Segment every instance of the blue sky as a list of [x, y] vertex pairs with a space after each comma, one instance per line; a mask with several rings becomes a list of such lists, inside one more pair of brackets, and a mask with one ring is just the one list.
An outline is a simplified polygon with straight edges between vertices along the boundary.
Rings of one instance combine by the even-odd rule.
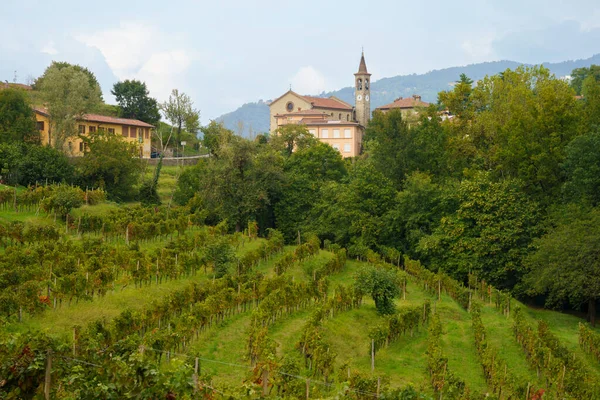
[[88, 2], [65, 0], [3, 0], [0, 9], [0, 80], [13, 81], [15, 70], [20, 83], [40, 75], [52, 60], [67, 61], [88, 67], [97, 75], [107, 101], [112, 101], [110, 90], [115, 81], [134, 78], [147, 82], [151, 95], [163, 102], [174, 87], [189, 94], [201, 112], [202, 124], [246, 102], [276, 98], [291, 86], [297, 91], [308, 94], [350, 86], [359, 62], [361, 47], [365, 49], [367, 65], [374, 79], [479, 62], [506, 59], [530, 63], [585, 58], [600, 52], [600, 4], [597, 0], [565, 1], [554, 0], [454, 1], [297, 1], [152, 1], [114, 1]]

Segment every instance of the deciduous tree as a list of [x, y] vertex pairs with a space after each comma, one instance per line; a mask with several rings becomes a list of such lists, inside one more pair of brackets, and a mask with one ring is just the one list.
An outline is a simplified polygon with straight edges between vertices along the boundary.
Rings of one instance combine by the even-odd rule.
[[383, 314], [393, 314], [395, 311], [394, 300], [400, 293], [400, 280], [397, 275], [396, 271], [390, 270], [383, 267], [370, 266], [364, 267], [355, 275], [354, 287], [360, 292], [370, 295], [373, 299], [378, 313]]
[[166, 118], [175, 129], [175, 138], [178, 143], [181, 138], [181, 134], [184, 128], [188, 132], [195, 135], [199, 128], [199, 110], [193, 108], [193, 103], [190, 97], [177, 89], [173, 89], [169, 97], [168, 101], [161, 103], [160, 108]]
[[84, 139], [90, 148], [79, 161], [78, 166], [83, 185], [91, 187], [100, 187], [105, 189], [109, 198], [117, 201], [132, 200], [136, 194], [136, 189], [142, 168], [138, 147], [134, 144], [125, 141], [117, 136], [103, 132], [99, 133]]
[[556, 226], [541, 238], [535, 241], [536, 251], [527, 258], [527, 265], [532, 269], [526, 281], [531, 288], [531, 294], [547, 294], [546, 302], [548, 306], [561, 306], [567, 303], [577, 308], [587, 304], [590, 323], [595, 324], [597, 301], [600, 297], [600, 209], [590, 210], [571, 207], [560, 210], [554, 220]]
[[567, 146], [565, 163], [562, 165], [566, 180], [563, 188], [563, 193], [567, 201], [571, 201], [588, 203], [594, 206], [600, 205], [600, 133], [591, 133], [577, 137]]
[[571, 74], [571, 85], [577, 94], [581, 96], [583, 89], [583, 83], [587, 78], [591, 76], [595, 81], [600, 81], [600, 65], [592, 65], [589, 67], [585, 67], [574, 69]]
[[39, 83], [39, 87], [48, 110], [50, 122], [51, 136], [51, 142], [55, 148], [66, 152], [65, 145], [68, 139], [77, 135], [76, 121], [95, 109], [103, 101], [99, 84], [92, 85], [90, 75], [82, 71], [81, 67], [75, 66], [60, 66], [55, 63], [47, 68]]
[[120, 109], [119, 115], [120, 117], [136, 119], [143, 121], [156, 126], [161, 117], [159, 112], [157, 100], [149, 96], [149, 92], [145, 83], [137, 80], [127, 80], [115, 83], [111, 92], [115, 97]]
[[439, 226], [433, 234], [422, 238], [418, 246], [418, 252], [430, 258], [432, 266], [441, 268], [459, 280], [465, 281], [469, 272], [474, 273], [500, 289], [513, 288], [527, 271], [522, 264], [523, 259], [529, 253], [532, 239], [539, 234], [540, 213], [538, 204], [530, 199], [523, 191], [519, 181], [508, 179], [495, 183], [487, 173], [480, 173], [472, 179], [462, 181], [455, 195], [458, 202], [458, 208], [456, 212], [443, 217]]
[[35, 115], [31, 107], [28, 103], [25, 95], [22, 91], [15, 89], [6, 89], [0, 91], [0, 142], [39, 142], [39, 133], [36, 128], [36, 122]]

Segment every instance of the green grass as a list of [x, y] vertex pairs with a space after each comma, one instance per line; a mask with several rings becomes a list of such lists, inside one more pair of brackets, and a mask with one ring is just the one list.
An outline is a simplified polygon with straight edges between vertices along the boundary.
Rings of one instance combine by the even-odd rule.
[[[0, 190], [14, 190], [15, 188], [14, 186], [4, 185], [6, 184], [0, 184]], [[26, 187], [22, 186], [16, 186], [17, 192], [18, 193], [23, 191], [27, 189]]]
[[247, 335], [247, 331], [250, 325], [250, 313], [244, 313], [235, 315], [227, 319], [200, 335], [199, 339], [194, 341], [188, 350], [188, 354], [195, 354], [203, 358], [210, 360], [218, 360], [220, 363], [205, 361], [202, 362], [202, 370], [214, 375], [214, 382], [233, 385], [239, 385], [242, 381], [250, 369], [248, 362], [244, 360], [244, 354]]
[[16, 212], [12, 209], [8, 209], [0, 211], [0, 224], [16, 221], [32, 223], [37, 224], [53, 224], [54, 222], [53, 218], [46, 216], [44, 212], [40, 212], [37, 216], [35, 211], [22, 211]]
[[[193, 282], [200, 282], [213, 277], [200, 271], [199, 275], [139, 288], [130, 287], [120, 288], [92, 301], [73, 302], [70, 306], [63, 302], [63, 307], [34, 316], [25, 316], [22, 323], [11, 323], [1, 329], [7, 332], [24, 332], [30, 330], [41, 330], [57, 336], [70, 337], [74, 325], [84, 326], [90, 322], [100, 319], [110, 320], [126, 309], [140, 310]], [[231, 317], [201, 334], [200, 338], [191, 342], [187, 352], [207, 359], [218, 360], [223, 363], [202, 362], [202, 369], [215, 375], [214, 382], [239, 386], [249, 374], [249, 364], [244, 356], [251, 311]], [[435, 306], [443, 325], [442, 346], [450, 371], [465, 381], [474, 392], [486, 393], [488, 389], [475, 347], [469, 314], [448, 296], [444, 295]], [[336, 354], [336, 371], [344, 362], [349, 362], [352, 368], [367, 374], [371, 373], [369, 328], [382, 322], [370, 298], [366, 298], [361, 308], [339, 313], [323, 322], [325, 340]], [[421, 329], [412, 336], [407, 334], [376, 353], [375, 373], [389, 375], [391, 387], [403, 387], [409, 384], [428, 392], [426, 356], [428, 334], [427, 329]], [[488, 304], [482, 306], [482, 320], [487, 331], [487, 339], [507, 365], [513, 375], [526, 379], [539, 388], [544, 386], [543, 378], [539, 380], [513, 336], [511, 318], [507, 318]], [[576, 316], [548, 310], [528, 308], [522, 305], [532, 323], [541, 319], [547, 322], [551, 330], [569, 350], [580, 356], [594, 376], [600, 379], [600, 363], [580, 349], [578, 343], [578, 323], [584, 321]], [[314, 307], [282, 317], [269, 328], [269, 335], [277, 345], [277, 355], [300, 354], [295, 347], [304, 326]], [[54, 224], [54, 218], [41, 212], [36, 216], [35, 210], [16, 213], [8, 207], [0, 212], [0, 222], [25, 221], [36, 224]], [[343, 270], [328, 277], [330, 296], [338, 284], [352, 285], [355, 273], [367, 264], [349, 259]], [[321, 264], [333, 256], [330, 252], [322, 251], [303, 263], [295, 263], [284, 275], [288, 280], [307, 281], [312, 279], [305, 271], [305, 263]], [[433, 303], [437, 300], [409, 279], [406, 300], [396, 299], [397, 308], [421, 305], [429, 298]], [[183, 167], [163, 167], [159, 189], [161, 199], [167, 203], [176, 186], [177, 178]], [[72, 212], [75, 217], [84, 213], [103, 216], [118, 208], [127, 206], [107, 202], [99, 205], [81, 207]], [[274, 277], [273, 264], [284, 255], [284, 251], [259, 264], [255, 269], [269, 277]], [[251, 240], [245, 239], [236, 250], [238, 256], [258, 248], [265, 239]], [[170, 238], [139, 243], [146, 250], [162, 249]], [[56, 226], [64, 230], [64, 221], [56, 221]], [[123, 240], [115, 240], [112, 244], [125, 245]], [[293, 251], [294, 246], [285, 246], [285, 252]], [[153, 173], [154, 168], [148, 168], [146, 174]], [[197, 227], [185, 234], [193, 234]]]
[[[116, 290], [109, 292], [103, 297], [97, 297], [89, 301], [73, 301], [70, 306], [64, 300], [62, 307], [55, 309], [50, 309], [39, 315], [31, 316], [25, 316], [23, 322], [10, 324], [6, 327], [6, 331], [17, 331], [21, 332], [33, 329], [37, 329], [58, 335], [64, 335], [69, 333], [74, 325], [84, 325], [99, 319], [111, 320], [125, 309], [141, 310], [149, 305], [154, 301], [158, 301], [174, 291], [178, 290], [193, 282], [200, 282], [213, 277], [210, 271], [206, 275], [200, 270], [196, 276], [182, 278], [148, 286], [137, 288], [131, 285], [122, 289], [117, 286]], [[256, 248], [265, 240], [259, 239], [247, 242], [237, 250], [238, 255]], [[163, 248], [167, 239], [144, 243], [145, 250]]]
[[[166, 166], [162, 165], [157, 190], [159, 197], [164, 204], [168, 204], [176, 188], [179, 176], [183, 172], [185, 168], [189, 168], [189, 166]], [[153, 178], [156, 166], [152, 165], [148, 165], [145, 169], [143, 176], [144, 178], [149, 180]]]
[[109, 215], [111, 211], [115, 211], [123, 207], [116, 203], [110, 202], [100, 203], [102, 204], [92, 205], [84, 205], [78, 208], [72, 210], [71, 215], [75, 218], [79, 217], [80, 215], [87, 214], [91, 216], [102, 217]]
[[[578, 336], [578, 326], [580, 322], [585, 322], [584, 320], [573, 315], [542, 309], [527, 308], [528, 314], [533, 318], [545, 321], [548, 325], [552, 333], [559, 339], [561, 343], [574, 353], [578, 355], [587, 366], [590, 371], [595, 374], [598, 379], [600, 379], [600, 363], [593, 357], [584, 351], [579, 347]], [[596, 326], [595, 330], [600, 334], [600, 327]]]
[[158, 285], [145, 286], [141, 288], [128, 287], [109, 292], [104, 297], [96, 297], [90, 301], [73, 301], [71, 305], [64, 301], [62, 307], [55, 310], [50, 309], [40, 315], [32, 316], [25, 316], [22, 323], [15, 323], [7, 325], [5, 330], [9, 332], [24, 332], [30, 330], [40, 330], [56, 336], [68, 335], [75, 325], [84, 326], [91, 322], [102, 319], [109, 320], [115, 317], [125, 309], [140, 310], [158, 300], [192, 282], [200, 282], [208, 278], [200, 272], [197, 276], [164, 282]]
[[487, 340], [490, 345], [498, 351], [498, 355], [505, 361], [512, 375], [516, 377], [521, 377], [538, 387], [543, 387], [544, 381], [537, 379], [536, 371], [530, 367], [525, 355], [521, 347], [514, 338], [511, 319], [506, 317], [489, 305], [486, 305], [481, 308], [481, 318], [487, 332]]

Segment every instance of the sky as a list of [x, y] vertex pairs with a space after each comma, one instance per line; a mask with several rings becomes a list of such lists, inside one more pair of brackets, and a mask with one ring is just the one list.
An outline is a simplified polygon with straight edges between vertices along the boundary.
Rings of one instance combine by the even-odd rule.
[[391, 1], [231, 0], [203, 1], [105, 0], [98, 2], [75, 0], [1, 0], [0, 10], [0, 80], [25, 83], [41, 75], [52, 60], [69, 62], [87, 67], [96, 74], [107, 102], [115, 102], [110, 92], [115, 81], [137, 79], [146, 82], [152, 96], [164, 102], [175, 87], [189, 95], [200, 112], [203, 124], [248, 102], [276, 98], [290, 88], [302, 94], [316, 94], [352, 85], [362, 48], [373, 80], [486, 61], [510, 60], [535, 64], [585, 58], [600, 52], [600, 0], [516, 0]]

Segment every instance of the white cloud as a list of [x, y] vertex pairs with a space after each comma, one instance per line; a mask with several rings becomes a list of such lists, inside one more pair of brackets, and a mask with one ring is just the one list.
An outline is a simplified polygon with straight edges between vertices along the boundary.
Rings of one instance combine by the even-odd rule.
[[299, 69], [297, 73], [290, 80], [293, 90], [301, 94], [318, 94], [327, 89], [326, 82], [324, 75], [313, 67], [311, 66], [306, 66]]
[[489, 59], [493, 56], [493, 37], [486, 35], [484, 35], [473, 39], [469, 39], [462, 42], [461, 47], [464, 52], [469, 58], [471, 62], [477, 62]]
[[116, 76], [120, 79], [138, 79], [146, 82], [152, 95], [161, 100], [166, 99], [173, 89], [184, 84], [185, 75], [195, 57], [195, 52], [182, 47], [179, 38], [174, 35], [165, 34], [150, 25], [139, 22], [121, 22], [118, 27], [89, 34], [77, 35], [77, 40], [89, 46], [99, 49], [105, 58], [107, 63]]
[[147, 82], [150, 91], [154, 93], [158, 98], [166, 99], [173, 89], [177, 87], [178, 80], [177, 78], [187, 71], [192, 62], [192, 58], [185, 50], [171, 50], [152, 54], [139, 70], [136, 74], [136, 78]]
[[58, 54], [55, 43], [51, 40], [45, 44], [41, 50], [42, 53], [45, 53], [50, 55], [54, 55]]

